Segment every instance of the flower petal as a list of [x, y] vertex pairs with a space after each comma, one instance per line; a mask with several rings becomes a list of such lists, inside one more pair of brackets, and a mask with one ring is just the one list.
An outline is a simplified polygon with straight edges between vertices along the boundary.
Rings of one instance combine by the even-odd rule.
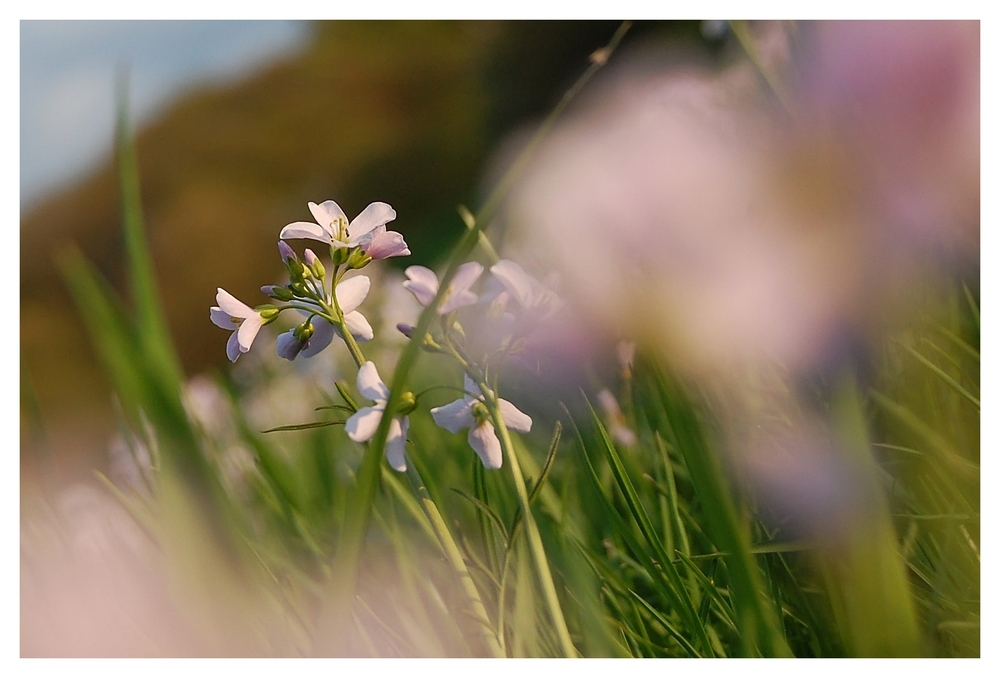
[[355, 310], [364, 300], [369, 292], [371, 285], [370, 279], [362, 274], [343, 281], [337, 285], [336, 290], [337, 300], [343, 313], [347, 314]]
[[242, 322], [236, 332], [241, 352], [248, 352], [256, 336], [263, 324], [263, 319], [259, 314], [254, 313]]
[[430, 412], [436, 424], [452, 433], [456, 433], [473, 425], [474, 423], [470, 402], [463, 398], [452, 402], [446, 405], [430, 409]]
[[397, 256], [406, 256], [410, 255], [410, 251], [401, 234], [393, 231], [386, 231], [377, 234], [363, 245], [364, 252], [373, 259], [384, 259]]
[[386, 455], [388, 462], [393, 469], [399, 472], [405, 472], [407, 468], [405, 458], [405, 446], [409, 425], [408, 417], [395, 417], [390, 423], [385, 447]]
[[357, 245], [360, 238], [379, 226], [382, 226], [396, 218], [396, 211], [384, 202], [372, 202], [349, 224], [350, 245]]
[[526, 414], [522, 412], [510, 402], [501, 398], [499, 401], [499, 409], [504, 422], [508, 429], [526, 433], [530, 431], [532, 424], [532, 419]]
[[491, 267], [490, 271], [504, 286], [523, 308], [531, 308], [535, 296], [533, 291], [541, 287], [539, 283], [525, 272], [518, 264], [510, 260], [505, 259], [498, 262]]
[[301, 221], [291, 223], [282, 228], [279, 234], [279, 238], [283, 240], [290, 239], [312, 239], [329, 244], [333, 241], [328, 230], [314, 223]]
[[426, 307], [432, 302], [434, 297], [437, 293], [439, 284], [436, 274], [428, 268], [421, 266], [411, 266], [405, 269], [404, 273], [408, 279], [402, 283], [405, 288], [410, 291], [421, 305]]
[[310, 358], [316, 355], [330, 345], [336, 333], [334, 326], [324, 319], [315, 316], [312, 321], [314, 331], [312, 335], [300, 351], [300, 355], [305, 358]]
[[219, 308], [234, 318], [247, 318], [256, 315], [252, 308], [243, 303], [221, 288], [217, 288], [217, 293], [216, 300]]
[[358, 371], [356, 382], [358, 390], [362, 396], [370, 400], [377, 401], [384, 401], [388, 400], [390, 393], [388, 388], [381, 379], [376, 366], [372, 361], [367, 361]]
[[364, 316], [359, 312], [355, 311], [350, 313], [345, 314], [344, 319], [346, 326], [356, 340], [360, 342], [366, 342], [372, 340], [374, 336], [373, 328]]
[[463, 290], [457, 293], [450, 291], [446, 299], [437, 310], [440, 315], [445, 315], [454, 311], [460, 308], [476, 304], [478, 300], [477, 295], [467, 290]]
[[449, 286], [450, 294], [457, 294], [470, 288], [480, 276], [484, 269], [482, 265], [477, 262], [473, 261], [465, 263], [458, 267], [456, 273]]
[[240, 347], [238, 341], [238, 333], [234, 331], [231, 335], [227, 343], [227, 356], [231, 362], [235, 362], [241, 354]]
[[217, 307], [210, 307], [210, 314], [212, 322], [218, 327], [229, 330], [234, 330], [239, 327], [239, 323], [235, 322], [230, 314]]
[[311, 213], [316, 221], [324, 230], [328, 236], [334, 235], [331, 224], [341, 216], [345, 222], [349, 221], [343, 211], [335, 201], [327, 200], [320, 204], [309, 202], [308, 205]]
[[489, 421], [485, 420], [469, 430], [468, 442], [482, 460], [484, 467], [491, 469], [499, 469], [502, 465], [502, 453], [500, 443], [495, 433], [493, 425]]
[[294, 330], [290, 330], [279, 335], [276, 341], [277, 354], [281, 357], [290, 361], [295, 359], [304, 348], [304, 344], [294, 336]]
[[374, 436], [382, 416], [384, 406], [363, 407], [349, 418], [345, 425], [345, 430], [348, 436], [355, 442], [365, 442], [369, 440]]
[[466, 398], [471, 401], [473, 398], [478, 399], [482, 399], [482, 392], [475, 382], [468, 374], [463, 374], [463, 387], [467, 394], [471, 394], [471, 396], [467, 395]]

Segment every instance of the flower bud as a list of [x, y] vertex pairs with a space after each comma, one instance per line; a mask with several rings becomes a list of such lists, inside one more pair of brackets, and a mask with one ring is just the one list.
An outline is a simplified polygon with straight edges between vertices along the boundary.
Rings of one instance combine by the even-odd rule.
[[272, 285], [266, 285], [261, 287], [261, 291], [269, 297], [282, 301], [290, 301], [294, 296], [290, 290], [284, 286]]
[[317, 279], [321, 279], [325, 277], [325, 268], [318, 256], [316, 256], [311, 249], [306, 249], [305, 254], [306, 262], [314, 275]]
[[293, 249], [288, 244], [282, 240], [279, 240], [278, 245], [279, 253], [286, 266], [288, 265], [291, 260], [297, 260], [297, 256]]
[[415, 395], [411, 391], [407, 391], [402, 394], [399, 405], [398, 414], [405, 416], [413, 412], [417, 406], [417, 400]]
[[307, 341], [314, 333], [314, 327], [310, 321], [306, 321], [294, 329], [293, 336], [300, 341], [303, 342]]
[[412, 338], [412, 334], [415, 328], [413, 325], [405, 323], [398, 323], [396, 326], [397, 330], [401, 332], [404, 336], [408, 338]]

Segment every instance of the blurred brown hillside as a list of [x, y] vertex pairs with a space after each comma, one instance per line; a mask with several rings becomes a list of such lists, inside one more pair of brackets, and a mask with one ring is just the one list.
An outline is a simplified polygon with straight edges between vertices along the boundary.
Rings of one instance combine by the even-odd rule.
[[[334, 199], [352, 216], [374, 199], [389, 202], [400, 214], [394, 225], [404, 234], [414, 254], [406, 263], [435, 263], [462, 227], [454, 208], [459, 202], [475, 206], [484, 163], [504, 134], [546, 112], [587, 64], [587, 56], [610, 38], [618, 22], [347, 22], [316, 25], [313, 42], [302, 54], [230, 87], [193, 92], [139, 133], [137, 146], [147, 227], [170, 325], [186, 372], [194, 374], [225, 363], [225, 336], [207, 318], [218, 285], [251, 304], [262, 303], [259, 285], [280, 280], [281, 267], [275, 244], [279, 229], [290, 221], [309, 218], [306, 202]], [[102, 440], [111, 426], [109, 390], [56, 267], [55, 256], [69, 243], [75, 243], [120, 289], [122, 256], [114, 169], [109, 162], [78, 184], [54, 196], [23, 217], [21, 225], [21, 309], [22, 411], [38, 411], [48, 431], [72, 431], [73, 443]], [[630, 32], [624, 47], [642, 40], [701, 41], [696, 22], [672, 24], [639, 24]]]

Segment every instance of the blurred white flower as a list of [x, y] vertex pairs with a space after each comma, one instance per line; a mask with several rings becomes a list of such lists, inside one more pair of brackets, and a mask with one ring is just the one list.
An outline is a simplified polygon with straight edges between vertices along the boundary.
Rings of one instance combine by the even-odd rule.
[[264, 321], [260, 313], [243, 303], [221, 288], [218, 288], [216, 299], [218, 306], [211, 307], [210, 312], [212, 322], [223, 329], [234, 330], [227, 344], [227, 355], [232, 362], [236, 361], [240, 354], [248, 352]]
[[[374, 405], [360, 409], [346, 421], [345, 430], [348, 436], [356, 442], [367, 442], [374, 436], [383, 415], [390, 391], [381, 379], [374, 362], [368, 361], [358, 371], [356, 384], [359, 391], [365, 398], [374, 401]], [[385, 447], [387, 459], [394, 470], [402, 472], [407, 468], [404, 454], [406, 438], [409, 427], [409, 416], [396, 416], [390, 421]]]
[[[460, 308], [475, 304], [478, 300], [478, 296], [469, 290], [483, 272], [483, 266], [476, 262], [467, 262], [459, 267], [438, 309], [439, 315], [445, 315]], [[402, 285], [411, 292], [420, 304], [426, 307], [432, 302], [439, 289], [439, 282], [435, 273], [426, 267], [420, 266], [410, 266], [404, 272], [408, 279]]]
[[[478, 386], [466, 375], [464, 379], [465, 396], [449, 404], [431, 409], [431, 415], [439, 426], [454, 434], [469, 427], [468, 442], [481, 459], [485, 467], [491, 469], [499, 469], [502, 465], [502, 450], [493, 425], [489, 418], [482, 393]], [[498, 407], [508, 429], [526, 433], [531, 430], [532, 421], [530, 417], [516, 408], [511, 402], [498, 398]]]

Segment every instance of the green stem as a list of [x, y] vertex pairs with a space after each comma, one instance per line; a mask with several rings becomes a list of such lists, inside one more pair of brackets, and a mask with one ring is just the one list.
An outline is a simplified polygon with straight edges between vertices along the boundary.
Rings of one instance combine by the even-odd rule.
[[562, 651], [566, 657], [577, 657], [579, 654], [572, 642], [562, 611], [540, 534], [530, 508], [530, 499], [517, 457], [506, 426], [499, 408], [498, 400], [486, 383], [477, 378], [478, 385], [483, 394], [484, 401], [494, 422], [502, 453], [509, 461], [522, 511], [524, 525], [547, 607], [549, 608]]
[[336, 324], [353, 359], [359, 369], [366, 363], [366, 359], [357, 343], [346, 324], [336, 291], [337, 285], [342, 277], [339, 273], [339, 266], [334, 271], [333, 287], [331, 295], [335, 316]]
[[498, 658], [507, 656], [498, 641], [497, 634], [493, 627], [474, 581], [466, 565], [463, 557], [435, 503], [431, 498], [419, 473], [412, 463], [407, 466], [407, 475], [436, 534], [443, 551], [450, 564], [457, 574], [471, 609], [471, 614], [482, 626], [482, 636], [491, 656]]

